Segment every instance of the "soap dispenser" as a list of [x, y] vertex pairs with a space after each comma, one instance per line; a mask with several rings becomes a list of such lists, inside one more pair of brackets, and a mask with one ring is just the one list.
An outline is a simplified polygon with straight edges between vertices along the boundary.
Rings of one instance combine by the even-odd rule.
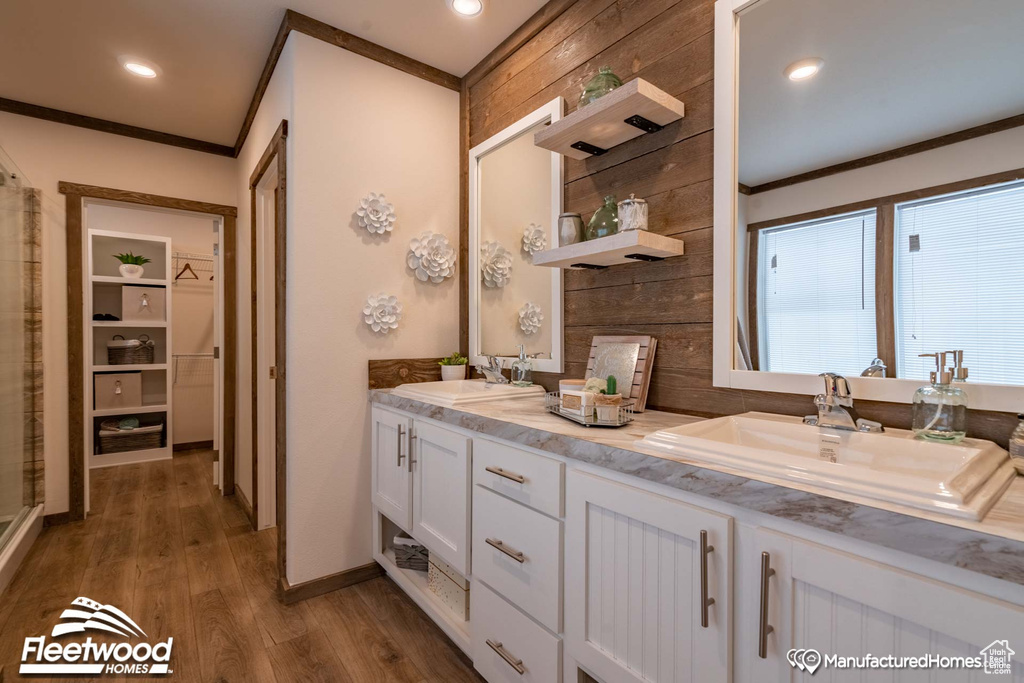
[[516, 386], [523, 387], [527, 387], [532, 385], [532, 363], [527, 357], [524, 344], [519, 345], [519, 358], [512, 363], [511, 372], [512, 383]]
[[913, 419], [912, 428], [917, 438], [948, 443], [958, 443], [965, 437], [967, 418], [967, 395], [963, 390], [951, 384], [954, 375], [946, 368], [947, 352], [920, 354], [920, 357], [934, 357], [936, 362], [936, 370], [930, 373], [931, 384], [917, 390], [913, 398]]

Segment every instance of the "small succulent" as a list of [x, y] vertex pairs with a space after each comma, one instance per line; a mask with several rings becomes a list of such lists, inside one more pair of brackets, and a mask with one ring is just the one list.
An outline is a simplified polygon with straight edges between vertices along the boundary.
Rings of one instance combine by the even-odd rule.
[[468, 358], [462, 355], [458, 352], [454, 352], [450, 357], [443, 358], [439, 361], [439, 365], [444, 366], [453, 366], [468, 365]]
[[526, 334], [533, 334], [540, 330], [543, 319], [540, 307], [532, 302], [526, 302], [520, 309], [518, 313], [520, 329]]
[[440, 283], [455, 274], [456, 251], [445, 235], [427, 231], [410, 241], [410, 249], [407, 259], [407, 266], [414, 271], [417, 279], [424, 282]]
[[375, 332], [386, 334], [392, 329], [396, 329], [401, 318], [402, 307], [397, 298], [383, 293], [378, 295], [372, 295], [368, 297], [367, 304], [363, 309], [364, 322]]
[[481, 250], [481, 273], [485, 286], [493, 288], [502, 288], [511, 280], [513, 262], [512, 255], [499, 243], [492, 241], [486, 241]]
[[152, 261], [148, 258], [141, 255], [135, 255], [131, 252], [126, 253], [116, 254], [112, 256], [119, 260], [122, 264], [129, 265], [137, 265], [141, 266]]
[[547, 245], [547, 241], [544, 228], [532, 223], [524, 231], [522, 242], [522, 247], [524, 251], [531, 255], [545, 249]]
[[362, 199], [356, 213], [359, 225], [373, 234], [381, 234], [392, 231], [397, 218], [393, 205], [386, 200], [384, 195], [371, 192], [368, 196]]

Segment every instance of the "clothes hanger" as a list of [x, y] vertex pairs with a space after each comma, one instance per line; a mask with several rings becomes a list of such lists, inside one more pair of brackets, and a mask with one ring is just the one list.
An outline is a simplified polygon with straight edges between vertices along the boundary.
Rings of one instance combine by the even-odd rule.
[[192, 276], [185, 279], [192, 279], [199, 280], [198, 276], [192, 268], [190, 263], [186, 262], [185, 266], [181, 270], [175, 277], [175, 281], [180, 280], [187, 271]]

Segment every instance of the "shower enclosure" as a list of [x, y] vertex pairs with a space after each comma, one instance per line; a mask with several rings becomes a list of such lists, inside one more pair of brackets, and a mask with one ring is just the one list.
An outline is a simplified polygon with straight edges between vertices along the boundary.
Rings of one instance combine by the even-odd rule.
[[19, 531], [43, 500], [41, 310], [40, 274], [41, 266], [41, 193], [30, 186], [9, 157], [0, 148], [0, 579], [11, 570], [2, 564], [11, 556], [11, 540], [19, 537]]

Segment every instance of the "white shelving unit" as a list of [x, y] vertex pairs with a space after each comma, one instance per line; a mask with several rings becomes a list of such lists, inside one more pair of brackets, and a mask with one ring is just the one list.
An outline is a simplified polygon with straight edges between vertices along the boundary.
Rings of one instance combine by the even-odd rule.
[[533, 255], [533, 264], [537, 266], [572, 269], [602, 269], [610, 266], [641, 261], [656, 261], [684, 254], [684, 241], [641, 230], [635, 230], [615, 234], [597, 239], [538, 252]]
[[[170, 370], [172, 335], [171, 327], [173, 262], [170, 237], [89, 229], [84, 268], [85, 278], [85, 319], [89, 322], [84, 331], [84, 348], [87, 360], [85, 373], [86, 449], [89, 468], [95, 468], [172, 458], [173, 449], [172, 426], [173, 409]], [[99, 423], [105, 418], [137, 416], [142, 425], [163, 424], [164, 428], [160, 447], [110, 453], [99, 453]], [[97, 408], [95, 403], [94, 380], [96, 375], [115, 372], [140, 372], [143, 376], [141, 405], [122, 408]], [[144, 286], [163, 289], [165, 320], [137, 321], [97, 321], [92, 319], [95, 314], [111, 314], [124, 318], [121, 303], [123, 286]], [[157, 343], [154, 364], [111, 365], [107, 361], [106, 341], [118, 333], [128, 339], [146, 334]], [[152, 259], [145, 267], [144, 277], [136, 279], [122, 278], [117, 271], [119, 263], [111, 255], [129, 251]]]

